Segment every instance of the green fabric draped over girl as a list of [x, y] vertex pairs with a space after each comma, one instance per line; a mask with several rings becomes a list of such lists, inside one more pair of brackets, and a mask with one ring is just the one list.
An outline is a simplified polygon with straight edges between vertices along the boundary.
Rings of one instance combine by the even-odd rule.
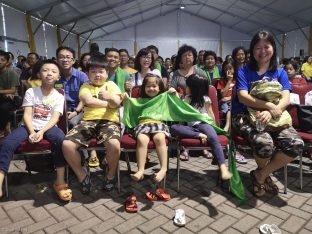
[[230, 142], [230, 149], [228, 153], [229, 163], [229, 170], [233, 175], [230, 180], [230, 187], [231, 191], [241, 202], [245, 202], [245, 194], [244, 187], [236, 167], [234, 156], [234, 146], [229, 134], [229, 133], [218, 127], [215, 123], [209, 116], [201, 114], [191, 106], [184, 102], [174, 95], [171, 95], [166, 92], [151, 99], [143, 98], [129, 98], [124, 104], [124, 110], [123, 121], [126, 126], [130, 128], [133, 128], [139, 124], [140, 120], [151, 119], [161, 121], [175, 121], [180, 122], [201, 121], [210, 124], [215, 130], [219, 134], [225, 135], [229, 138]]

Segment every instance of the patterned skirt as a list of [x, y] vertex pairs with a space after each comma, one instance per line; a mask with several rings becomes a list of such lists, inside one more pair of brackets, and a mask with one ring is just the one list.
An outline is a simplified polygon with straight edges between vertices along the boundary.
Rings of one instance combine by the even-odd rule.
[[152, 134], [160, 132], [164, 133], [168, 138], [170, 136], [170, 132], [168, 126], [162, 123], [146, 123], [144, 124], [140, 124], [136, 126], [133, 130], [133, 134], [132, 134], [135, 138], [141, 133], [148, 134]]

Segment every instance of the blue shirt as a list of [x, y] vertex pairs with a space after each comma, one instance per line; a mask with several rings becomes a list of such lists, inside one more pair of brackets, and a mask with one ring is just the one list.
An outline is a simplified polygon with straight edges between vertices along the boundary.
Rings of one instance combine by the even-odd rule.
[[291, 85], [289, 81], [288, 76], [284, 69], [282, 68], [277, 68], [277, 70], [273, 71], [272, 72], [268, 71], [261, 75], [261, 76], [257, 74], [257, 72], [253, 70], [249, 67], [248, 66], [244, 66], [240, 68], [239, 67], [236, 85], [236, 95], [234, 95], [234, 97], [232, 101], [232, 115], [233, 117], [240, 113], [247, 113], [247, 106], [244, 105], [239, 102], [237, 94], [237, 91], [241, 90], [245, 90], [249, 93], [253, 82], [260, 80], [265, 77], [268, 77], [278, 81], [282, 86], [283, 91], [284, 90], [291, 90]]
[[89, 83], [89, 80], [86, 74], [74, 68], [72, 68], [72, 75], [66, 80], [63, 76], [55, 83], [55, 87], [64, 89], [66, 101], [67, 109], [67, 111], [74, 111], [78, 105], [80, 100], [79, 99], [79, 90], [83, 83]]

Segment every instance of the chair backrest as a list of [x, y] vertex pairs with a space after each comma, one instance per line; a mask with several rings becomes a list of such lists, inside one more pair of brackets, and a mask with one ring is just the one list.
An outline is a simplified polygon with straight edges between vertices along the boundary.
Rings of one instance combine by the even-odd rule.
[[220, 122], [219, 109], [218, 99], [217, 92], [216, 88], [212, 85], [209, 85], [209, 96], [212, 102], [212, 109], [215, 116], [215, 121], [217, 126], [219, 126]]
[[[297, 83], [299, 84], [292, 84], [292, 92], [298, 94], [299, 96], [301, 106], [305, 104], [305, 97], [306, 93], [312, 90], [312, 84], [309, 83], [305, 84], [300, 83], [302, 84]], [[292, 118], [292, 123], [294, 128], [296, 129], [300, 128], [299, 120], [298, 118], [297, 109], [295, 105], [289, 105], [287, 109]]]
[[[67, 113], [66, 100], [64, 100], [64, 104], [63, 113], [60, 117], [58, 122], [57, 125], [57, 126], [64, 132], [65, 136], [68, 131], [68, 118]], [[60, 94], [64, 95], [65, 93], [63, 89], [57, 89], [57, 90]]]
[[135, 86], [131, 89], [131, 93], [130, 94], [132, 98], [139, 98], [141, 95], [141, 86]]
[[306, 84], [292, 84], [292, 92], [298, 94], [300, 99], [300, 104], [304, 105], [305, 103], [305, 97], [306, 93], [312, 90], [312, 84], [308, 83]]

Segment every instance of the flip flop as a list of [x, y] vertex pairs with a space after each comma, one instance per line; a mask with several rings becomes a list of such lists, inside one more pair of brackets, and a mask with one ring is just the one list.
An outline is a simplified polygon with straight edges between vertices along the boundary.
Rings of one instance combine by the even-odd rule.
[[137, 202], [136, 204], [137, 200], [136, 196], [132, 195], [133, 196], [129, 196], [126, 201], [125, 204], [125, 208], [126, 212], [131, 213], [136, 213], [138, 211]]
[[172, 198], [171, 197], [169, 194], [165, 193], [164, 189], [162, 188], [157, 188], [155, 192], [147, 192], [146, 194], [146, 198], [151, 201], [168, 201]]
[[272, 194], [277, 195], [279, 193], [279, 189], [277, 185], [275, 184], [270, 176], [268, 176], [265, 180], [264, 185], [265, 187], [265, 191]]
[[281, 230], [276, 226], [278, 225], [273, 224], [269, 225], [271, 224], [262, 224], [259, 228], [260, 233], [263, 234], [281, 234]]
[[208, 159], [212, 159], [213, 158], [213, 154], [207, 150], [203, 150], [203, 156]]
[[181, 154], [179, 156], [181, 161], [189, 161], [189, 154], [188, 150], [183, 150]]
[[265, 188], [264, 184], [262, 184], [258, 183], [254, 174], [255, 171], [253, 169], [250, 173], [250, 175], [252, 183], [253, 188], [252, 191], [255, 196], [260, 197], [264, 196], [266, 191], [265, 192]]
[[71, 201], [72, 197], [72, 190], [70, 189], [69, 188], [67, 184], [57, 184], [59, 185], [53, 184], [53, 188], [56, 193], [61, 200], [67, 202]]

